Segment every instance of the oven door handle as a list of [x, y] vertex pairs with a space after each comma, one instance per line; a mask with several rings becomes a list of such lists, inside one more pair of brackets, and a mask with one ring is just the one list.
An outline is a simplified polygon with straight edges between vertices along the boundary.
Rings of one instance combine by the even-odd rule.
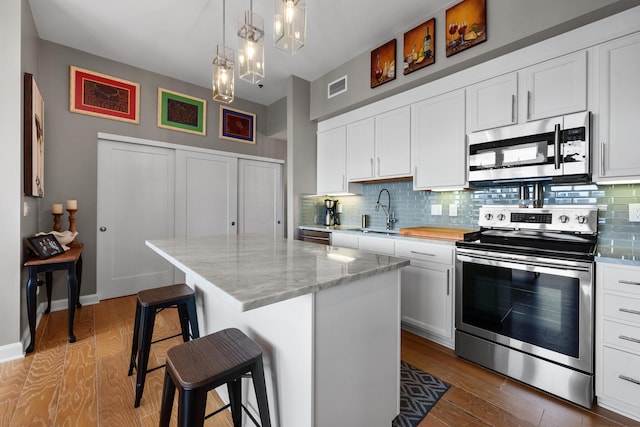
[[559, 262], [557, 263], [541, 261], [537, 261], [528, 259], [526, 260], [507, 255], [494, 256], [489, 254], [481, 254], [465, 255], [458, 252], [457, 257], [458, 261], [469, 262], [478, 264], [493, 265], [504, 263], [509, 263], [527, 266], [552, 268], [553, 269], [559, 269], [575, 271], [589, 271], [591, 264], [582, 266], [580, 265], [567, 266]]

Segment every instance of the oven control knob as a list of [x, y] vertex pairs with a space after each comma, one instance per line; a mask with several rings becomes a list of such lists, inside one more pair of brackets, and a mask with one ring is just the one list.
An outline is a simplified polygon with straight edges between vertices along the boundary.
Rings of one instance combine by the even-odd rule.
[[564, 224], [568, 222], [570, 218], [566, 215], [562, 215], [559, 217], [559, 221]]
[[577, 215], [577, 220], [579, 224], [583, 224], [587, 223], [588, 219], [588, 217], [583, 215], [579, 215], [578, 217]]
[[501, 213], [499, 215], [498, 213], [497, 219], [500, 221], [504, 221], [506, 217], [505, 214]]
[[489, 220], [488, 221], [493, 219], [493, 214], [489, 213], [486, 213], [484, 216], [485, 220]]

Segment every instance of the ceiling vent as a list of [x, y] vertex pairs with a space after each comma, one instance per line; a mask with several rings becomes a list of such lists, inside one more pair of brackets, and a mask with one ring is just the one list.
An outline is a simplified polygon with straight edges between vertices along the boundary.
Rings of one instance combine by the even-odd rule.
[[328, 99], [338, 95], [347, 91], [347, 77], [346, 75], [328, 84]]

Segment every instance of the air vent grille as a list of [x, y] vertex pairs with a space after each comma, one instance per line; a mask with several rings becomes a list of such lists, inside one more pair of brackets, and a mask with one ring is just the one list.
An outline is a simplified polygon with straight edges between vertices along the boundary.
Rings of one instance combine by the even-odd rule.
[[328, 98], [331, 98], [347, 91], [347, 77], [346, 75], [328, 84]]

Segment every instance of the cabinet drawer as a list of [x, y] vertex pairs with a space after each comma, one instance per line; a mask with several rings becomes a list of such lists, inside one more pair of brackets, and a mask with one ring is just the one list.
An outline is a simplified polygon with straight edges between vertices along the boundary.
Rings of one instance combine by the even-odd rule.
[[626, 349], [638, 354], [640, 354], [640, 327], [632, 326], [611, 321], [605, 320], [604, 322], [603, 337], [605, 344], [612, 345]]
[[604, 270], [602, 271], [604, 282], [604, 289], [624, 292], [635, 293], [640, 297], [640, 269], [631, 267], [623, 268], [625, 267], [617, 267], [606, 265], [599, 265]]
[[636, 323], [640, 327], [640, 299], [631, 298], [624, 296], [609, 294], [604, 294], [603, 301], [603, 313], [605, 318], [616, 319]]
[[599, 373], [603, 378], [603, 391], [606, 396], [614, 398], [630, 405], [637, 406], [640, 393], [640, 356], [622, 351], [605, 347], [603, 354], [603, 366], [605, 366], [604, 372]]
[[343, 233], [339, 233], [333, 232], [331, 238], [331, 245], [349, 248], [358, 249], [358, 242], [359, 236], [350, 234]]
[[415, 259], [424, 261], [440, 263], [449, 265], [453, 265], [453, 258], [454, 248], [450, 246], [419, 242], [399, 241], [397, 244], [397, 256], [407, 258]]

